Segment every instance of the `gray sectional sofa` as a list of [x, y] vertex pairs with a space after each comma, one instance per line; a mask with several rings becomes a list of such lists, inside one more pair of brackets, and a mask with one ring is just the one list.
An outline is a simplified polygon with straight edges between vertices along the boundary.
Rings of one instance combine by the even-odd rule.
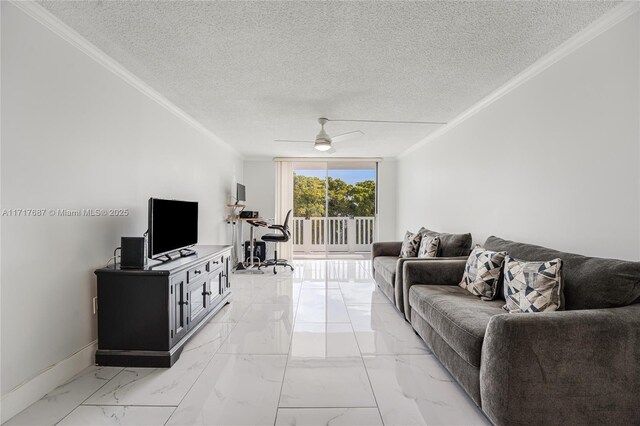
[[403, 264], [408, 261], [418, 262], [451, 259], [461, 259], [466, 260], [471, 250], [472, 239], [471, 234], [455, 234], [439, 233], [435, 231], [426, 230], [425, 235], [438, 235], [440, 239], [440, 245], [436, 258], [399, 258], [402, 242], [382, 242], [374, 243], [372, 249], [372, 275], [381, 290], [401, 312], [404, 312], [403, 285]]
[[563, 261], [563, 275], [566, 310], [553, 312], [511, 314], [502, 309], [505, 300], [484, 301], [458, 286], [463, 276], [465, 259], [453, 259], [430, 262], [407, 261], [403, 263], [403, 287], [405, 316], [443, 364], [495, 425], [535, 425], [640, 424], [640, 262], [595, 258], [560, 252], [542, 247], [489, 237], [483, 246], [490, 251], [506, 251], [513, 257], [524, 260], [544, 261], [560, 257]]

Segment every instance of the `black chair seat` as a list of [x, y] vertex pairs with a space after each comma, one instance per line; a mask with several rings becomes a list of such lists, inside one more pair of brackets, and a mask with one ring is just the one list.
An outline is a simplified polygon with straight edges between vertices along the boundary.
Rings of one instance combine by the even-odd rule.
[[288, 241], [289, 237], [287, 235], [279, 234], [266, 234], [261, 237], [262, 241], [279, 242], [284, 242]]

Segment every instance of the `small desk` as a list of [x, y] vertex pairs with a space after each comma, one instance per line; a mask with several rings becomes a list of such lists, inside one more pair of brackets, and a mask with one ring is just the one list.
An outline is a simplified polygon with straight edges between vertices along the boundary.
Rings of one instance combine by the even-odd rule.
[[[259, 270], [254, 263], [254, 229], [256, 225], [251, 224], [250, 233], [250, 257], [249, 266], [245, 268], [244, 264], [236, 258], [237, 261], [235, 267], [234, 273], [241, 273], [262, 274], [264, 271]], [[225, 221], [234, 225], [239, 225], [240, 229], [240, 237], [243, 241], [242, 222], [257, 222], [264, 221], [264, 218], [243, 218], [228, 216]], [[237, 253], [237, 238], [234, 238], [234, 252]]]

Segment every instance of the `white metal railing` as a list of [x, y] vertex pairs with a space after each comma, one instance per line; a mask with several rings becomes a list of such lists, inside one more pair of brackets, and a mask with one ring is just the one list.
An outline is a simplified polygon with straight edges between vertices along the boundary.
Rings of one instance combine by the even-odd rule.
[[375, 222], [374, 217], [330, 217], [326, 218], [322, 217], [305, 218], [301, 217], [293, 217], [292, 227], [293, 251], [298, 252], [322, 252], [326, 251], [341, 252], [350, 252], [371, 251], [371, 245], [374, 241]]

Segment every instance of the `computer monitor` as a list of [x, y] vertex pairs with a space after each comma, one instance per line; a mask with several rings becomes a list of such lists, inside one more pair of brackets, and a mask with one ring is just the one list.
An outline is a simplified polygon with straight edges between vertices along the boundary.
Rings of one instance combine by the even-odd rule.
[[239, 183], [237, 183], [237, 189], [236, 198], [237, 202], [246, 201], [246, 191], [245, 186]]

